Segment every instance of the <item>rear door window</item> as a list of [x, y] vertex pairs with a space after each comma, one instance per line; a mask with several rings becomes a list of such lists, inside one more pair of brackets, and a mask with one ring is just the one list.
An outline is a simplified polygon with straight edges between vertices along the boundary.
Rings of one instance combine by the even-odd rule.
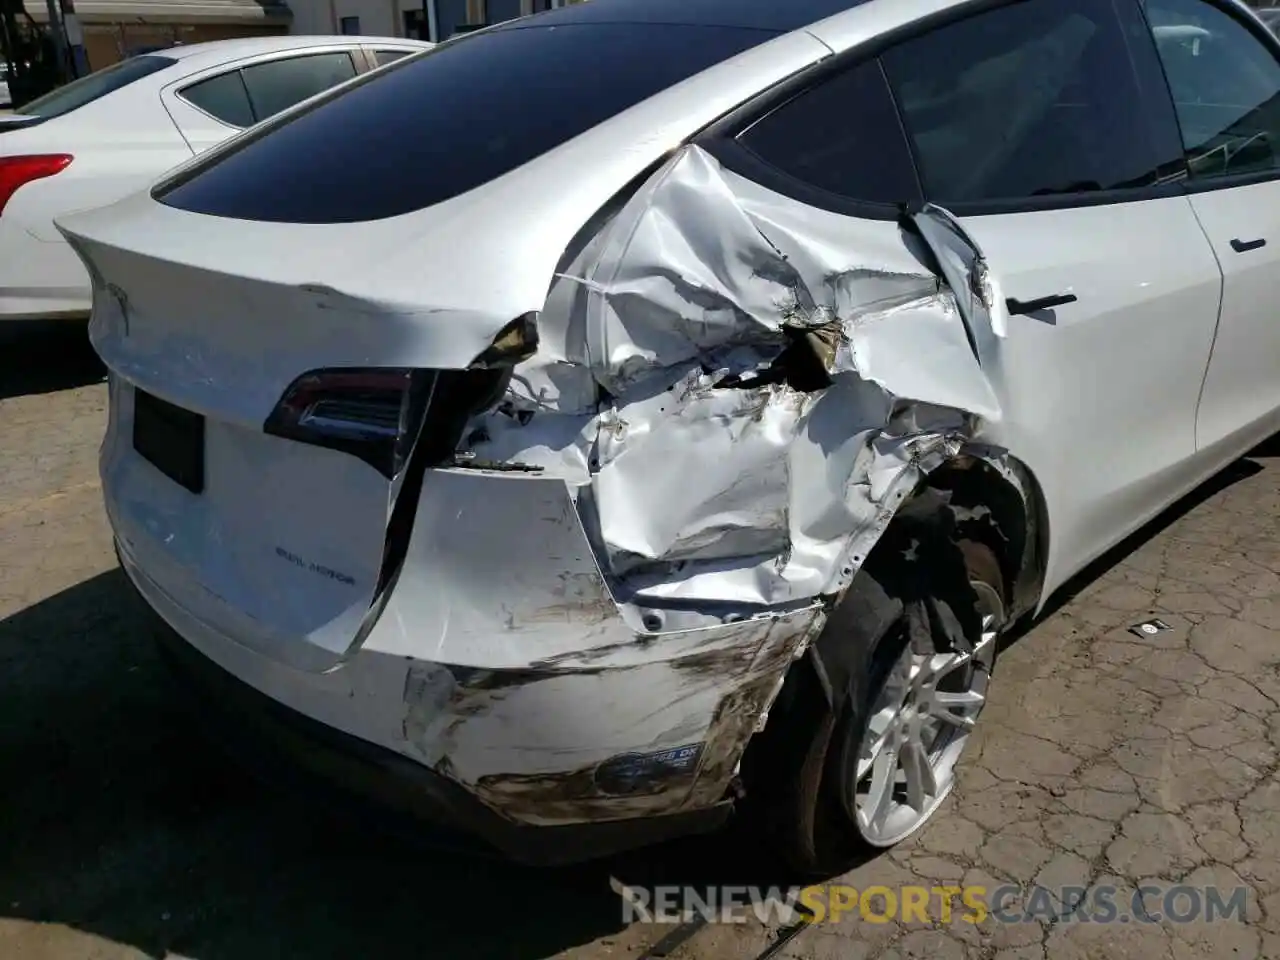
[[399, 215], [445, 201], [520, 166], [673, 84], [776, 36], [767, 30], [643, 23], [591, 23], [548, 28], [536, 25], [555, 12], [457, 39], [368, 75], [331, 97], [196, 164], [154, 190], [157, 200], [185, 210], [240, 219], [310, 223], [365, 221]]
[[1239, 20], [1201, 0], [1147, 0], [1147, 13], [1172, 96], [1192, 180], [1272, 172], [1280, 168], [1280, 65], [1272, 51]]
[[223, 123], [238, 128], [248, 127], [256, 122], [246, 86], [238, 69], [199, 82], [182, 90], [180, 96]]
[[[871, 60], [846, 71], [806, 91], [751, 125], [738, 138], [739, 144], [780, 173], [794, 181], [845, 199], [894, 205], [919, 198], [920, 193], [910, 153], [889, 90], [878, 62]], [[787, 191], [785, 184], [769, 184]]]
[[26, 104], [16, 112], [21, 115], [39, 117], [44, 120], [67, 114], [144, 78], [172, 66], [176, 60], [158, 54], [132, 57], [72, 82]]
[[271, 61], [247, 67], [241, 71], [255, 117], [260, 122], [308, 98], [355, 77], [357, 71], [349, 52], [310, 55]]
[[377, 66], [382, 66], [400, 59], [408, 55], [410, 51], [402, 50], [379, 49], [374, 51], [375, 62]]
[[960, 20], [900, 44], [881, 55], [886, 75], [894, 92], [928, 198], [953, 206], [1013, 201], [1150, 186], [1183, 170], [1175, 132], [1166, 93], [1146, 91], [1139, 79], [1160, 76], [1136, 6], [1129, 13], [1138, 21], [1136, 45], [1110, 0], [1025, 0]]

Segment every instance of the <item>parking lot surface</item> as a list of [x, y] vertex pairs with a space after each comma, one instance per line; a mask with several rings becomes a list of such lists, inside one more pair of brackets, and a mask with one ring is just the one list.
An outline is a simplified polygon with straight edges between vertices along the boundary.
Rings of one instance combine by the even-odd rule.
[[[201, 738], [197, 721], [157, 661], [114, 561], [96, 479], [96, 451], [105, 421], [105, 386], [80, 324], [0, 327], [0, 877], [0, 957], [57, 960], [183, 956], [195, 960], [355, 957], [639, 958], [672, 932], [670, 957], [756, 958], [776, 941], [778, 923], [713, 924], [700, 929], [625, 922], [610, 876], [631, 884], [779, 883], [759, 865], [753, 837], [730, 832], [579, 869], [532, 871], [410, 843], [324, 796], [259, 783]], [[903, 921], [887, 907], [809, 926], [777, 951], [791, 958], [999, 959], [1280, 957], [1280, 463], [1274, 441], [1242, 460], [1087, 572], [1040, 622], [1008, 647], [958, 789], [925, 832], [839, 881], [854, 888], [1022, 887], [1001, 915], [977, 921], [960, 909]], [[1175, 884], [1202, 897], [1245, 890], [1244, 917], [1173, 923], [1165, 893]], [[1064, 887], [1111, 892], [1120, 910], [1107, 922], [1085, 922], [1035, 899], [1065, 897]], [[1158, 619], [1151, 635], [1129, 628]]]

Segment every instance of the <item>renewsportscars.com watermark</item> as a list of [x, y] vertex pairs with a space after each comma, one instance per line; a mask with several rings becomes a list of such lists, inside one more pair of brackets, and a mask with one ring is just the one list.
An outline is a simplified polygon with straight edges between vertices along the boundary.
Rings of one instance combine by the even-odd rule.
[[1245, 921], [1248, 896], [1247, 887], [1228, 889], [1211, 886], [1141, 884], [1135, 891], [1112, 886], [1075, 887], [963, 886], [870, 886], [863, 888], [839, 884], [787, 888], [739, 886], [695, 887], [667, 886], [644, 888], [624, 885], [614, 879], [613, 887], [622, 897], [624, 922], [681, 923], [697, 920], [715, 923], [834, 923], [854, 919], [869, 923], [950, 923], [956, 920], [978, 925], [989, 920], [1007, 924], [1044, 922], [1069, 923], [1176, 923]]

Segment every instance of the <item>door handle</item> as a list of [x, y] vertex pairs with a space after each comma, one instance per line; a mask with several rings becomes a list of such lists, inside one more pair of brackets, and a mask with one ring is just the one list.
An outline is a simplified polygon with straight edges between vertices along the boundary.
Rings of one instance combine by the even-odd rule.
[[1230, 241], [1230, 245], [1235, 252], [1241, 253], [1261, 248], [1265, 246], [1267, 242], [1265, 238], [1260, 238], [1248, 241], [1243, 241], [1237, 238]]
[[1072, 303], [1077, 302], [1077, 298], [1074, 294], [1062, 293], [1024, 301], [1013, 298], [1007, 298], [1006, 303], [1007, 310], [1010, 315], [1023, 315]]

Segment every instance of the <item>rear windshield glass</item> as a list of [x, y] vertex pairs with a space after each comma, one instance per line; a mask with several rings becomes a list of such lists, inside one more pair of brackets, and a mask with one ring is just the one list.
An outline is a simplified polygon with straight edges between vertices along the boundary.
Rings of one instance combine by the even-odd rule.
[[237, 142], [156, 189], [154, 197], [167, 205], [204, 214], [249, 220], [308, 223], [355, 222], [400, 215], [447, 200], [498, 177], [656, 93], [775, 35], [769, 31], [721, 27], [610, 23], [553, 27], [511, 26], [451, 40], [428, 53], [399, 62]]
[[145, 77], [171, 66], [176, 61], [168, 57], [153, 55], [132, 57], [72, 82], [26, 104], [16, 112], [22, 115], [38, 117], [45, 120], [69, 113]]

